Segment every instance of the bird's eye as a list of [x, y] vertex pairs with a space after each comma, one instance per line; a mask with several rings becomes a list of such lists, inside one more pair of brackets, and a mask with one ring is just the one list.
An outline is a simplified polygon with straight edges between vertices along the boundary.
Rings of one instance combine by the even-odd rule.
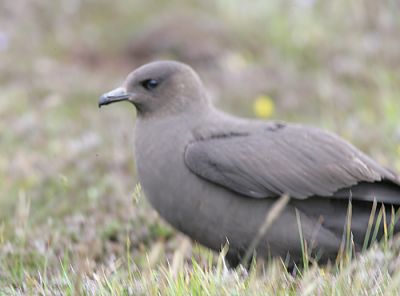
[[155, 79], [147, 79], [143, 81], [142, 80], [141, 85], [147, 90], [152, 90], [156, 88], [158, 86], [159, 82]]

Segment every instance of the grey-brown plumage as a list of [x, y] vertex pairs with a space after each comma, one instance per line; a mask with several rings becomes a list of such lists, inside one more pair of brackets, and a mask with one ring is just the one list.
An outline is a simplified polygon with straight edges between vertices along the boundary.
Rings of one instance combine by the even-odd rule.
[[[229, 245], [228, 259], [232, 265], [236, 265], [256, 235], [267, 213], [278, 197], [286, 193], [292, 198], [256, 247], [257, 255], [265, 257], [271, 255], [286, 257], [288, 253], [296, 263], [301, 257], [301, 247], [298, 226], [295, 211], [299, 212], [304, 239], [313, 242], [323, 261], [335, 258], [341, 242], [349, 200], [352, 200], [352, 229], [356, 249], [360, 249], [363, 243], [373, 201], [385, 204], [387, 212], [387, 221], [390, 221], [391, 206], [397, 208], [400, 204], [400, 180], [396, 174], [380, 165], [350, 144], [331, 133], [307, 126], [277, 122], [270, 122], [237, 118], [216, 110], [210, 103], [200, 80], [194, 71], [186, 65], [176, 62], [164, 61], [147, 64], [132, 72], [121, 87], [102, 96], [99, 102], [99, 106], [123, 100], [129, 101], [136, 106], [138, 114], [135, 133], [135, 153], [138, 176], [146, 195], [156, 210], [172, 225], [207, 247], [218, 250], [228, 241]], [[398, 222], [394, 231], [400, 231]]]

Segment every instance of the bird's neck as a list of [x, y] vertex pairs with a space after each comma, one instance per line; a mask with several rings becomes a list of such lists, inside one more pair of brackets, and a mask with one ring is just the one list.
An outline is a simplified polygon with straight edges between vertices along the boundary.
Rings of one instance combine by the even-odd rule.
[[137, 121], [142, 124], [147, 123], [151, 123], [151, 124], [159, 122], [172, 121], [179, 120], [183, 122], [195, 122], [199, 120], [203, 120], [209, 116], [210, 114], [215, 112], [215, 108], [208, 101], [204, 101], [195, 103], [186, 104], [186, 102], [178, 101], [175, 103], [169, 104], [165, 106], [154, 111], [138, 110], [137, 117]]

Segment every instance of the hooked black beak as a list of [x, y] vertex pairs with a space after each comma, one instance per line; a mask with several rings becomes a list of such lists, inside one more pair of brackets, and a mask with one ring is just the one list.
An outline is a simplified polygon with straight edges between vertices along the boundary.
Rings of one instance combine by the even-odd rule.
[[120, 87], [113, 90], [102, 95], [99, 100], [98, 103], [99, 108], [104, 105], [107, 105], [116, 102], [122, 101], [129, 100], [131, 93], [128, 93], [125, 88], [121, 87]]

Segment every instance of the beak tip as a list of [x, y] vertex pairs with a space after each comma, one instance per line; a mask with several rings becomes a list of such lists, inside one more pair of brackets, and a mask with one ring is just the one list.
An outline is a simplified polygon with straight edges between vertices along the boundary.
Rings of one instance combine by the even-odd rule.
[[98, 103], [98, 107], [100, 108], [104, 105], [107, 105], [112, 103], [129, 99], [129, 93], [126, 92], [126, 89], [120, 87], [118, 88], [113, 90], [100, 96]]
[[102, 95], [101, 95], [98, 101], [98, 106], [100, 109], [103, 105], [107, 105], [109, 102], [110, 101], [107, 95], [108, 94], [104, 94]]

